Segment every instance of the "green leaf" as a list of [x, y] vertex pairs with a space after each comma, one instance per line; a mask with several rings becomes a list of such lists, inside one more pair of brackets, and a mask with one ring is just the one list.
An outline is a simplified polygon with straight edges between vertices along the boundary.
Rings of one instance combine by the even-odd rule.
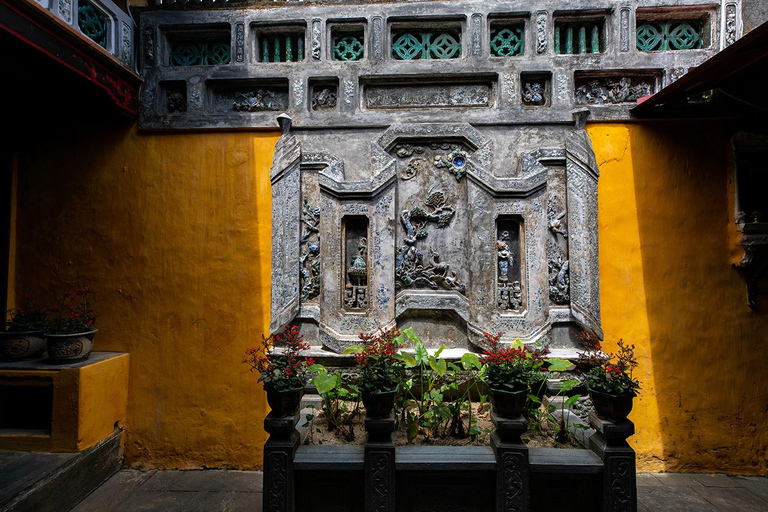
[[430, 358], [429, 363], [430, 367], [440, 376], [443, 376], [446, 372], [447, 368], [446, 361], [441, 359]]
[[445, 347], [447, 346], [443, 345], [435, 352], [434, 356], [435, 358], [439, 358], [441, 353], [447, 348]]
[[319, 364], [314, 364], [307, 368], [310, 372], [317, 373], [327, 373], [327, 370], [323, 365]]
[[357, 345], [352, 345], [354, 346], [350, 346], [345, 349], [344, 348], [343, 354], [347, 354], [362, 353], [365, 349], [361, 346]]
[[532, 402], [536, 404], [541, 404], [541, 400], [535, 395], [529, 394], [527, 394], [527, 398]]
[[517, 338], [511, 342], [510, 347], [514, 349], [517, 349], [524, 348], [524, 344], [522, 340], [519, 338]]
[[549, 364], [549, 371], [554, 372], [560, 372], [565, 371], [572, 366], [571, 362], [567, 360], [555, 358], [549, 358], [544, 360]]
[[403, 353], [396, 354], [395, 357], [397, 360], [402, 361], [407, 368], [413, 368], [419, 364], [414, 355], [408, 352], [401, 352]]
[[461, 364], [465, 370], [469, 370], [473, 368], [480, 369], [482, 365], [477, 354], [469, 352], [462, 355]]
[[581, 395], [573, 395], [564, 401], [565, 408], [566, 407], [573, 407], [578, 401], [581, 397]]
[[416, 360], [418, 364], [422, 364], [427, 365], [429, 362], [429, 355], [427, 350], [421, 341], [417, 341], [415, 346], [414, 355]]
[[579, 385], [580, 385], [580, 381], [575, 379], [564, 380], [560, 385], [560, 391], [562, 392], [566, 392], [571, 390], [575, 387]]
[[335, 389], [340, 382], [340, 378], [338, 374], [320, 373], [312, 379], [312, 383], [316, 386], [319, 394], [324, 395]]
[[416, 333], [413, 329], [414, 328], [406, 328], [401, 332], [416, 344], [421, 343], [421, 341]]

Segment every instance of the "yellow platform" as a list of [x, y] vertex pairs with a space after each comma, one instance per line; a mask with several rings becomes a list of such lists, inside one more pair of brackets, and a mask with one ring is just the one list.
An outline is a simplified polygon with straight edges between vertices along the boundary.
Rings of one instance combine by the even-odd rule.
[[47, 452], [76, 452], [92, 447], [122, 425], [126, 416], [129, 370], [129, 354], [113, 352], [94, 352], [88, 360], [79, 363], [60, 365], [47, 364], [44, 359], [9, 363], [0, 362], [0, 450], [38, 451]]

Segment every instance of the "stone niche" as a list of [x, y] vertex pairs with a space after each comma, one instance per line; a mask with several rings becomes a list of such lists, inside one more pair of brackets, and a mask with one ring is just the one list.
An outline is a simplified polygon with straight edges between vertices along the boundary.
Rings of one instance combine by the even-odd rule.
[[584, 328], [600, 333], [597, 227], [597, 168], [587, 133], [575, 123], [569, 126], [474, 127], [467, 123], [404, 123], [385, 128], [309, 130], [292, 129], [290, 117], [280, 116], [283, 133], [277, 145], [271, 176], [273, 194], [272, 333], [293, 321], [300, 325], [305, 336], [314, 346], [336, 353], [357, 342], [359, 333], [385, 326], [413, 327], [429, 346], [468, 350], [480, 347], [482, 332], [502, 332], [505, 342], [518, 337], [529, 343], [539, 342], [555, 349], [575, 349], [574, 335]]

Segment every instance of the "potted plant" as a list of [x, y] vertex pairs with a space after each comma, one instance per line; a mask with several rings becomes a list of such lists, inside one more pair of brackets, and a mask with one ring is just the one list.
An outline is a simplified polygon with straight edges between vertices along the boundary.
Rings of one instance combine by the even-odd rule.
[[49, 328], [45, 335], [46, 347], [50, 362], [55, 364], [76, 362], [86, 360], [92, 352], [94, 336], [98, 330], [93, 328], [97, 315], [91, 307], [87, 298], [94, 293], [86, 287], [85, 289], [72, 292], [66, 292], [57, 305]]
[[262, 336], [262, 340], [259, 346], [248, 348], [243, 357], [243, 363], [249, 365], [251, 371], [258, 371], [260, 375], [258, 381], [263, 383], [267, 396], [267, 401], [274, 415], [278, 417], [284, 417], [294, 414], [298, 408], [309, 378], [309, 367], [315, 364], [313, 359], [301, 356], [301, 352], [310, 348], [309, 344], [304, 342], [298, 326], [288, 325], [283, 332], [269, 337]]
[[359, 387], [366, 414], [371, 418], [384, 418], [389, 416], [394, 406], [395, 397], [398, 391], [398, 385], [404, 372], [404, 366], [397, 356], [397, 351], [402, 342], [402, 335], [398, 328], [380, 329], [373, 333], [360, 333], [361, 345], [346, 348], [345, 353], [354, 353], [356, 364], [361, 373], [361, 379]]
[[533, 359], [531, 351], [518, 339], [514, 340], [509, 346], [502, 347], [499, 341], [501, 333], [496, 334], [484, 333], [484, 340], [489, 349], [485, 351], [481, 359], [485, 366], [485, 370], [482, 379], [490, 390], [492, 408], [500, 417], [515, 418], [522, 414], [531, 385], [536, 380], [541, 379], [540, 364]]
[[625, 421], [633, 406], [633, 399], [637, 394], [640, 387], [639, 381], [633, 377], [633, 372], [638, 363], [634, 355], [634, 345], [627, 345], [620, 339], [618, 342], [619, 350], [618, 354], [596, 359], [593, 367], [586, 373], [587, 387], [598, 417], [618, 422]]
[[35, 304], [30, 296], [23, 301], [22, 306], [17, 309], [9, 309], [7, 313], [6, 330], [0, 332], [0, 356], [3, 360], [14, 361], [36, 357], [42, 354], [45, 348], [44, 334], [48, 329], [48, 310]]

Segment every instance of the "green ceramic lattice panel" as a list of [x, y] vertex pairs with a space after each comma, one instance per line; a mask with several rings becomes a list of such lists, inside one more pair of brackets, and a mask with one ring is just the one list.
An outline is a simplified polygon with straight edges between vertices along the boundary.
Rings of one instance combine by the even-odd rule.
[[108, 43], [110, 24], [109, 18], [91, 2], [87, 0], [80, 0], [78, 7], [78, 26], [83, 34], [104, 48], [108, 48]]
[[364, 55], [364, 43], [362, 34], [342, 34], [334, 35], [332, 43], [333, 47], [332, 56], [333, 60], [348, 61], [357, 61], [363, 59]]
[[304, 60], [305, 52], [305, 43], [304, 32], [283, 32], [263, 34], [260, 38], [260, 58], [261, 62], [299, 62]]
[[491, 29], [490, 48], [490, 55], [498, 57], [522, 56], [524, 52], [524, 30], [522, 26], [518, 25], [503, 25], [497, 26], [493, 25]]
[[703, 47], [703, 39], [704, 23], [699, 20], [672, 20], [674, 21], [651, 22], [640, 22], [637, 27], [636, 34], [637, 49], [641, 51], [663, 51], [676, 50], [699, 49]]
[[171, 65], [176, 66], [209, 65], [221, 65], [229, 63], [231, 50], [229, 41], [213, 40], [196, 40], [189, 39], [171, 43], [170, 60]]
[[451, 59], [461, 57], [461, 36], [459, 32], [454, 30], [438, 31], [425, 31], [413, 30], [393, 34], [392, 41], [391, 56], [396, 60]]
[[591, 54], [600, 53], [604, 47], [603, 40], [602, 21], [587, 21], [583, 22], [555, 22], [554, 43], [555, 52], [559, 54]]

